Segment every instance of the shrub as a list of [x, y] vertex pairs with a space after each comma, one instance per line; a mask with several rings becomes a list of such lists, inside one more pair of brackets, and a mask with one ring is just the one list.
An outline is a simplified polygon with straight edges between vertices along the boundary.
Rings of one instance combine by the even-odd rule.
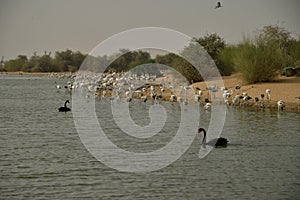
[[231, 75], [234, 71], [234, 57], [237, 48], [234, 46], [226, 46], [225, 48], [220, 51], [218, 55], [218, 59], [222, 64], [222, 68], [219, 67], [219, 69], [221, 72], [221, 74], [226, 76]]
[[258, 36], [252, 40], [249, 38], [244, 38], [244, 41], [238, 45], [236, 53], [234, 59], [233, 59], [235, 67], [238, 71], [242, 73], [244, 80], [249, 83], [261, 82], [270, 81], [274, 79], [278, 74], [280, 70], [285, 64], [285, 54], [282, 50], [277, 42], [269, 39], [265, 37]]

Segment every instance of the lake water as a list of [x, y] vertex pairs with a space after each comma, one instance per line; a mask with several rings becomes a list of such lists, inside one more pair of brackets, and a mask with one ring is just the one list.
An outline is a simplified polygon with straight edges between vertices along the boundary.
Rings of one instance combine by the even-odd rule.
[[[72, 113], [59, 113], [57, 108], [63, 105], [64, 101], [73, 98], [63, 89], [58, 94], [54, 86], [55, 81], [63, 86], [68, 80], [26, 75], [0, 75], [0, 195], [0, 199], [81, 199], [85, 198], [94, 199], [297, 199], [300, 195], [300, 113], [269, 111], [258, 111], [235, 108], [228, 108], [225, 125], [221, 137], [226, 137], [230, 142], [227, 148], [214, 148], [209, 155], [203, 159], [198, 159], [201, 137], [197, 136], [187, 151], [176, 161], [169, 166], [153, 172], [145, 173], [133, 173], [121, 172], [110, 168], [95, 159], [83, 145], [76, 130]], [[133, 139], [129, 137], [120, 137], [120, 130], [116, 128], [114, 122], [108, 120], [111, 112], [107, 112], [107, 116], [98, 116], [109, 138], [122, 148], [132, 151], [151, 151], [164, 146], [171, 139], [178, 128], [178, 123], [168, 122], [161, 134], [150, 139]], [[133, 100], [131, 112], [132, 119], [139, 125], [145, 125], [149, 124], [148, 112], [151, 102], [144, 104]], [[96, 101], [97, 113], [109, 108], [109, 101]], [[172, 113], [176, 113], [179, 107], [163, 101], [162, 105], [168, 108], [171, 120]], [[204, 127], [208, 124], [210, 113], [201, 110], [201, 118]]]

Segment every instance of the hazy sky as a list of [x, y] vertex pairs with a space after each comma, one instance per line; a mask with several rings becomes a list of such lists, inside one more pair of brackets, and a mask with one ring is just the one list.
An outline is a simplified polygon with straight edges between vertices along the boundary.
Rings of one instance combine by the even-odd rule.
[[300, 37], [300, 0], [220, 0], [224, 7], [220, 9], [214, 9], [217, 0], [106, 0], [0, 0], [0, 56], [4, 56], [7, 59], [14, 58], [20, 54], [31, 56], [34, 51], [41, 53], [47, 51], [65, 50], [67, 48], [80, 51], [86, 53], [90, 52], [97, 44], [111, 36], [120, 32], [133, 28], [150, 26], [167, 28], [176, 30], [193, 37], [200, 37], [208, 33], [217, 33], [223, 37], [228, 43], [235, 43], [241, 41], [244, 34], [251, 34], [256, 30], [263, 27], [265, 25], [284, 24], [296, 37]]

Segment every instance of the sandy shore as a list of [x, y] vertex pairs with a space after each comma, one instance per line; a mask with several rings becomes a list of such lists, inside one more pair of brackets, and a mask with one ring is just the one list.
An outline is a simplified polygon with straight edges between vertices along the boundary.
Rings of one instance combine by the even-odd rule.
[[[234, 91], [233, 96], [237, 94], [241, 94], [245, 91], [249, 96], [253, 97], [259, 97], [261, 93], [264, 93], [266, 97], [266, 89], [271, 89], [271, 102], [266, 101], [266, 107], [277, 109], [277, 101], [282, 100], [286, 103], [286, 109], [291, 110], [300, 111], [300, 100], [296, 97], [300, 97], [300, 77], [298, 76], [291, 77], [279, 76], [276, 80], [272, 82], [252, 84], [246, 84], [242, 81], [241, 77], [237, 74], [234, 75], [222, 77], [225, 87], [229, 90], [233, 90], [237, 84], [241, 84], [241, 89], [238, 91]], [[193, 84], [201, 88], [206, 88], [205, 82], [201, 82]]]
[[18, 71], [16, 72], [0, 72], [0, 74], [4, 74], [19, 75], [26, 75], [41, 76], [59, 75], [70, 75], [75, 73], [67, 72], [28, 72]]
[[[266, 89], [271, 89], [271, 101], [275, 101], [282, 100], [286, 102], [293, 103], [299, 103], [300, 105], [300, 101], [295, 97], [300, 97], [300, 77], [288, 77], [282, 76], [278, 77], [275, 81], [266, 83], [248, 84], [244, 84], [241, 78], [237, 74], [235, 75], [222, 77], [225, 87], [229, 90], [234, 89], [234, 88], [237, 84], [241, 84], [241, 88], [239, 92], [241, 94], [246, 91], [248, 95], [252, 97], [259, 97], [260, 94], [263, 93], [266, 95]], [[198, 82], [200, 83], [196, 83], [194, 84], [198, 86], [201, 88], [206, 88], [205, 82]], [[236, 91], [234, 94], [237, 93]]]
[[[19, 71], [15, 72], [1, 72], [0, 74], [5, 74], [20, 75], [40, 75], [38, 76], [43, 75], [49, 75], [52, 73], [48, 72], [28, 72]], [[54, 73], [56, 73], [55, 71]]]

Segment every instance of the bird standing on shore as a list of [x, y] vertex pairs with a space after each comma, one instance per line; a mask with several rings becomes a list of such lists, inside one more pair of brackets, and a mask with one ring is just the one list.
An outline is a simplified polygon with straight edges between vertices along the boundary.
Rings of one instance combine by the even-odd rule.
[[285, 102], [283, 100], [279, 100], [277, 103], [278, 107], [278, 111], [280, 111], [281, 110], [282, 112], [285, 106]]
[[269, 102], [271, 99], [271, 94], [270, 96], [271, 90], [269, 89], [270, 88], [266, 89], [267, 99]]
[[204, 107], [205, 110], [210, 110], [212, 105], [212, 104], [208, 102], [208, 103], [205, 104]]
[[235, 87], [235, 90], [240, 90], [241, 89], [241, 85], [239, 84], [238, 83]]
[[170, 102], [174, 102], [176, 99], [176, 97], [173, 93], [170, 97]]
[[264, 99], [264, 94], [262, 93], [261, 92], [260, 97], [261, 101], [265, 100]]

